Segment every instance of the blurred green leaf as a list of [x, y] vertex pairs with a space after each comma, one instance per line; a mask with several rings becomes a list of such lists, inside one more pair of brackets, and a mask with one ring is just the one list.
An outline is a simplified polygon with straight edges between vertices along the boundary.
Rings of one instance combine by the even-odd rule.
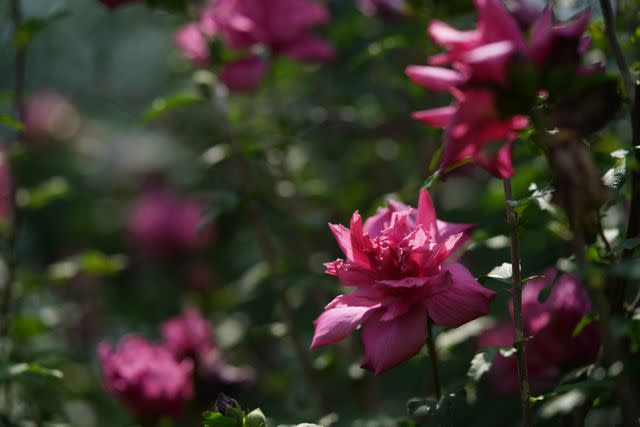
[[632, 238], [628, 239], [625, 239], [625, 240], [621, 242], [612, 249], [612, 253], [618, 253], [622, 251], [628, 250], [632, 250], [640, 246], [640, 238]]
[[577, 336], [588, 326], [599, 319], [599, 315], [590, 313], [583, 316], [579, 322], [574, 329], [574, 330], [572, 334], [574, 337]]
[[467, 376], [470, 380], [474, 382], [478, 382], [490, 369], [494, 359], [498, 353], [498, 348], [490, 348], [478, 353], [474, 356], [470, 363], [470, 366], [467, 372]]
[[20, 131], [24, 130], [24, 125], [12, 116], [8, 114], [0, 114], [0, 124], [4, 125], [4, 126], [16, 131]]
[[433, 426], [450, 427], [457, 426], [469, 421], [470, 414], [466, 409], [467, 405], [465, 389], [454, 393], [445, 393], [440, 400], [432, 399], [412, 399], [407, 402], [407, 409], [409, 414], [416, 422], [418, 426]]
[[38, 376], [59, 379], [63, 379], [63, 373], [59, 370], [47, 368], [35, 363], [20, 363], [12, 365], [7, 368], [0, 371], [0, 379], [5, 380], [10, 378], [14, 378], [26, 376]]
[[156, 98], [152, 103], [142, 114], [141, 119], [143, 122], [147, 122], [155, 120], [167, 113], [182, 107], [195, 104], [203, 101], [203, 99], [198, 93], [185, 92], [181, 92], [170, 96]]
[[30, 189], [20, 189], [16, 195], [18, 205], [22, 208], [26, 208], [36, 210], [42, 209], [51, 203], [67, 196], [71, 190], [71, 186], [65, 178], [61, 177], [52, 177], [34, 188]]
[[146, 2], [150, 7], [159, 8], [167, 10], [171, 12], [186, 12], [186, 0], [146, 0]]
[[121, 255], [106, 255], [98, 251], [88, 251], [78, 255], [74, 256], [69, 259], [50, 265], [48, 271], [48, 275], [51, 280], [58, 281], [62, 281], [69, 280], [82, 273], [94, 276], [107, 276], [116, 274], [123, 270], [127, 265], [127, 261], [125, 257]]
[[208, 411], [203, 414], [203, 427], [242, 427], [242, 423], [240, 421], [230, 417], [225, 416], [217, 412]]

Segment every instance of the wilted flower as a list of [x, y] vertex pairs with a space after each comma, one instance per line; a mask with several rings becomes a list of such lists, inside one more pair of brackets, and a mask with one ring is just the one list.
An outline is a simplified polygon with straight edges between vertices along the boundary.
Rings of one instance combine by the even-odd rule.
[[338, 342], [362, 325], [362, 340], [365, 347], [365, 357], [361, 366], [378, 374], [412, 357], [420, 351], [427, 334], [426, 325], [428, 316], [437, 324], [456, 327], [486, 314], [496, 293], [481, 286], [464, 266], [452, 259], [455, 252], [468, 238], [469, 224], [453, 224], [438, 220], [429, 193], [424, 189], [420, 194], [417, 212], [404, 204], [394, 202], [363, 223], [358, 211], [352, 216], [350, 230], [338, 224], [330, 226], [346, 258], [326, 264], [328, 274], [337, 276], [342, 285], [356, 288], [354, 292], [341, 295], [334, 299], [315, 322], [315, 334], [311, 348]]
[[583, 36], [590, 19], [590, 13], [583, 13], [571, 22], [554, 26], [552, 9], [548, 7], [542, 11], [527, 7], [526, 1], [521, 1], [516, 11], [520, 20], [509, 11], [501, 0], [475, 0], [478, 16], [478, 28], [468, 31], [460, 31], [441, 21], [433, 20], [428, 27], [429, 34], [436, 43], [446, 48], [447, 52], [430, 57], [428, 66], [409, 66], [405, 72], [416, 83], [436, 91], [449, 91], [456, 100], [452, 106], [417, 112], [412, 117], [431, 125], [445, 128], [445, 146], [440, 159], [441, 167], [447, 168], [469, 157], [501, 179], [513, 175], [509, 143], [515, 140], [518, 132], [528, 125], [527, 115], [533, 106], [540, 91], [549, 90], [544, 73], [555, 66], [570, 66], [576, 75], [582, 72], [580, 61], [589, 44], [589, 39]]
[[[241, 58], [224, 65], [221, 75], [222, 81], [232, 90], [251, 90], [257, 88], [268, 67], [264, 59], [256, 54], [256, 50], [266, 50], [269, 55], [276, 56], [283, 55], [302, 62], [327, 62], [335, 56], [334, 48], [324, 40], [312, 35], [311, 30], [318, 25], [327, 23], [330, 18], [327, 6], [313, 0], [211, 0], [202, 13], [199, 21], [182, 28], [176, 36], [177, 43], [186, 56], [198, 66], [202, 66], [208, 59], [208, 53], [204, 55], [204, 48], [210, 40], [219, 38], [230, 48], [241, 52]], [[196, 34], [195, 28], [200, 29]]]
[[176, 361], [170, 351], [162, 347], [150, 343], [138, 336], [127, 336], [121, 340], [115, 349], [106, 343], [101, 343], [98, 349], [105, 385], [111, 393], [141, 419], [154, 419], [163, 416], [178, 418], [181, 414], [183, 403], [193, 398], [193, 390], [191, 378], [194, 363], [190, 360]]
[[168, 256], [202, 249], [212, 240], [212, 226], [201, 228], [203, 224], [202, 205], [199, 200], [181, 195], [161, 186], [155, 186], [143, 192], [134, 203], [129, 213], [127, 227], [133, 243], [142, 253], [158, 256]]
[[[529, 377], [534, 389], [542, 390], [552, 387], [562, 367], [579, 365], [594, 360], [597, 354], [600, 342], [595, 324], [590, 324], [574, 337], [574, 332], [583, 317], [590, 312], [591, 306], [587, 293], [581, 286], [578, 278], [570, 274], [564, 274], [556, 278], [556, 269], [550, 269], [545, 272], [545, 277], [529, 281], [523, 289], [523, 311], [525, 336], [531, 337], [525, 344]], [[519, 389], [515, 356], [507, 357], [497, 355], [490, 372], [490, 379], [498, 391], [508, 393]], [[496, 346], [506, 347], [512, 345], [514, 337], [513, 325], [504, 323], [478, 337], [478, 346], [482, 348]], [[540, 293], [546, 286], [551, 286], [550, 294], [544, 302], [540, 302]]]

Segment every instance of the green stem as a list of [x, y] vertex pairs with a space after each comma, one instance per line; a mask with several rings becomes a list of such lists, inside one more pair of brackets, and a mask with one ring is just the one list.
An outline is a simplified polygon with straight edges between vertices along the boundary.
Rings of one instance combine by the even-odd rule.
[[522, 410], [523, 422], [523, 427], [531, 427], [531, 421], [530, 388], [527, 369], [523, 320], [522, 301], [522, 288], [520, 266], [520, 258], [518, 237], [516, 229], [517, 221], [516, 213], [510, 203], [512, 199], [512, 189], [510, 179], [503, 179], [506, 206], [507, 222], [510, 229], [510, 253], [512, 269], [512, 293], [514, 325], [514, 346], [516, 350], [516, 360], [519, 382], [520, 397]]
[[442, 397], [442, 390], [439, 372], [439, 363], [437, 350], [433, 334], [433, 329], [432, 327], [433, 323], [430, 317], [427, 317], [427, 332], [426, 345], [428, 350], [430, 361], [431, 366], [432, 382], [434, 391], [438, 400]]

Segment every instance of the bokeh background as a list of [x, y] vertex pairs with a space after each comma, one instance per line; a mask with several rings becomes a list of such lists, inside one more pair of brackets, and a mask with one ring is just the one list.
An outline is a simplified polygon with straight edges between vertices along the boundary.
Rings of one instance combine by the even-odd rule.
[[[224, 122], [209, 101], [181, 102], [199, 94], [198, 80], [207, 77], [194, 69], [173, 43], [173, 33], [191, 16], [135, 2], [112, 11], [93, 0], [23, 0], [27, 18], [55, 17], [34, 38], [28, 50], [26, 135], [19, 159], [20, 202], [25, 212], [19, 236], [19, 281], [13, 360], [26, 360], [63, 372], [64, 378], [29, 376], [21, 382], [18, 409], [37, 426], [112, 427], [136, 425], [131, 415], [104, 388], [96, 348], [101, 341], [113, 342], [133, 332], [158, 341], [160, 324], [190, 306], [198, 307], [215, 330], [216, 344], [230, 365], [252, 368], [255, 378], [236, 388], [222, 383], [201, 391], [181, 422], [163, 421], [161, 426], [199, 426], [199, 414], [224, 390], [248, 408], [260, 407], [278, 423], [317, 422], [321, 416], [287, 338], [274, 281], [251, 228], [247, 197], [260, 208], [276, 245], [280, 266], [305, 348], [310, 344], [314, 319], [340, 288], [336, 280], [324, 274], [323, 264], [341, 255], [326, 223], [347, 223], [354, 209], [369, 216], [390, 197], [415, 205], [419, 188], [434, 170], [430, 163], [439, 146], [440, 133], [410, 119], [410, 111], [446, 104], [449, 99], [410, 84], [403, 71], [408, 64], [423, 64], [436, 50], [426, 36], [425, 25], [432, 16], [460, 27], [471, 27], [474, 18], [471, 0], [414, 0], [409, 14], [398, 16], [366, 16], [353, 0], [330, 0], [331, 23], [318, 29], [338, 49], [335, 61], [321, 65], [303, 65], [279, 57], [258, 91], [228, 96], [230, 121], [258, 179], [249, 196], [245, 194], [248, 178], [233, 160]], [[339, 417], [334, 425], [374, 426], [395, 425], [406, 415], [406, 400], [432, 392], [426, 352], [377, 378], [359, 368], [362, 349], [357, 333], [338, 346], [308, 352], [331, 411]], [[477, 278], [508, 260], [502, 183], [479, 169], [463, 167], [431, 189], [441, 219], [479, 224], [464, 260]], [[547, 205], [535, 202], [521, 211], [524, 276], [536, 274], [570, 254], [563, 217]], [[448, 391], [455, 392], [465, 387], [467, 369], [476, 349], [473, 338], [496, 319], [507, 318], [508, 284], [487, 278], [483, 284], [499, 293], [489, 317], [454, 332], [437, 327], [442, 373]], [[158, 216], [165, 200], [154, 206], [153, 194], [196, 207], [184, 222], [200, 231], [198, 241], [165, 250], [161, 239], [150, 245], [141, 244], [145, 231], [137, 229], [135, 215], [168, 227]], [[484, 380], [477, 386], [475, 403], [453, 411], [451, 425], [505, 426], [518, 424], [517, 398], [498, 397]], [[545, 160], [532, 148], [523, 144], [516, 151], [515, 195], [525, 197], [550, 185]], [[9, 113], [14, 69], [7, 1], [0, 5], [0, 108]], [[603, 173], [613, 165], [609, 152], [625, 146], [631, 136], [623, 120], [597, 135], [592, 143]], [[622, 41], [631, 53], [638, 21], [637, 0], [618, 1]], [[611, 237], [624, 220], [623, 203], [609, 210], [605, 222]], [[563, 2], [556, 5], [559, 16], [570, 16], [589, 2]], [[592, 29], [595, 49], [603, 49], [602, 25], [596, 20]], [[5, 140], [13, 134], [7, 127], [0, 134]]]

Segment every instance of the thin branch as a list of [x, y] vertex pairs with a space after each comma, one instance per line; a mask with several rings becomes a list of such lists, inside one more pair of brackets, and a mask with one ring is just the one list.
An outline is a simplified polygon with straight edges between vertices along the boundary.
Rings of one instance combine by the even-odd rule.
[[314, 396], [315, 402], [319, 409], [324, 413], [330, 412], [325, 400], [314, 370], [302, 341], [300, 332], [295, 317], [295, 311], [287, 293], [284, 279], [281, 274], [279, 257], [277, 251], [262, 212], [250, 194], [255, 187], [256, 179], [250, 164], [244, 153], [242, 145], [236, 136], [235, 131], [228, 117], [222, 89], [218, 84], [214, 82], [211, 93], [215, 107], [222, 119], [227, 136], [231, 144], [235, 158], [245, 180], [244, 189], [251, 222], [263, 258], [268, 264], [276, 284], [277, 297], [283, 313], [284, 321], [287, 326], [287, 334], [291, 341], [295, 355], [302, 369], [305, 378]]
[[523, 421], [523, 427], [531, 427], [530, 385], [529, 383], [526, 359], [524, 330], [523, 323], [522, 300], [522, 288], [520, 266], [519, 244], [516, 230], [517, 220], [516, 214], [510, 203], [512, 199], [512, 189], [510, 179], [503, 179], [506, 206], [507, 222], [510, 228], [510, 253], [512, 268], [512, 292], [514, 324], [514, 346], [516, 350], [516, 358], [519, 381], [520, 397], [522, 409]]
[[[10, 334], [14, 305], [15, 280], [17, 264], [16, 259], [17, 233], [19, 222], [19, 218], [16, 200], [17, 177], [9, 161], [11, 144], [18, 143], [21, 136], [20, 131], [16, 131], [14, 141], [10, 141], [3, 147], [4, 165], [9, 174], [9, 193], [1, 196], [7, 197], [6, 203], [8, 207], [6, 220], [7, 226], [5, 237], [5, 246], [4, 256], [6, 264], [6, 275], [4, 285], [4, 293], [0, 308], [0, 361], [9, 365], [11, 354]], [[13, 97], [14, 113], [17, 121], [21, 122], [21, 112], [23, 108], [26, 73], [26, 45], [16, 43], [14, 71], [15, 75], [15, 81]], [[22, 6], [19, 0], [11, 0], [11, 16], [15, 33], [21, 26], [23, 22]], [[12, 408], [10, 394], [11, 382], [9, 378], [4, 383], [3, 389], [6, 405], [6, 414], [10, 417]]]
[[431, 317], [427, 317], [427, 333], [426, 344], [428, 351], [430, 360], [433, 388], [435, 392], [437, 399], [440, 399], [442, 396], [442, 389], [440, 380], [439, 369], [439, 362], [437, 350], [434, 339], [433, 332]]
[[623, 80], [626, 94], [631, 104], [634, 105], [635, 101], [635, 92], [633, 79], [631, 75], [630, 70], [623, 52], [618, 40], [616, 32], [616, 21], [610, 0], [600, 0], [600, 4], [605, 24], [605, 29], [608, 41], [612, 50], [618, 67], [621, 73]]

